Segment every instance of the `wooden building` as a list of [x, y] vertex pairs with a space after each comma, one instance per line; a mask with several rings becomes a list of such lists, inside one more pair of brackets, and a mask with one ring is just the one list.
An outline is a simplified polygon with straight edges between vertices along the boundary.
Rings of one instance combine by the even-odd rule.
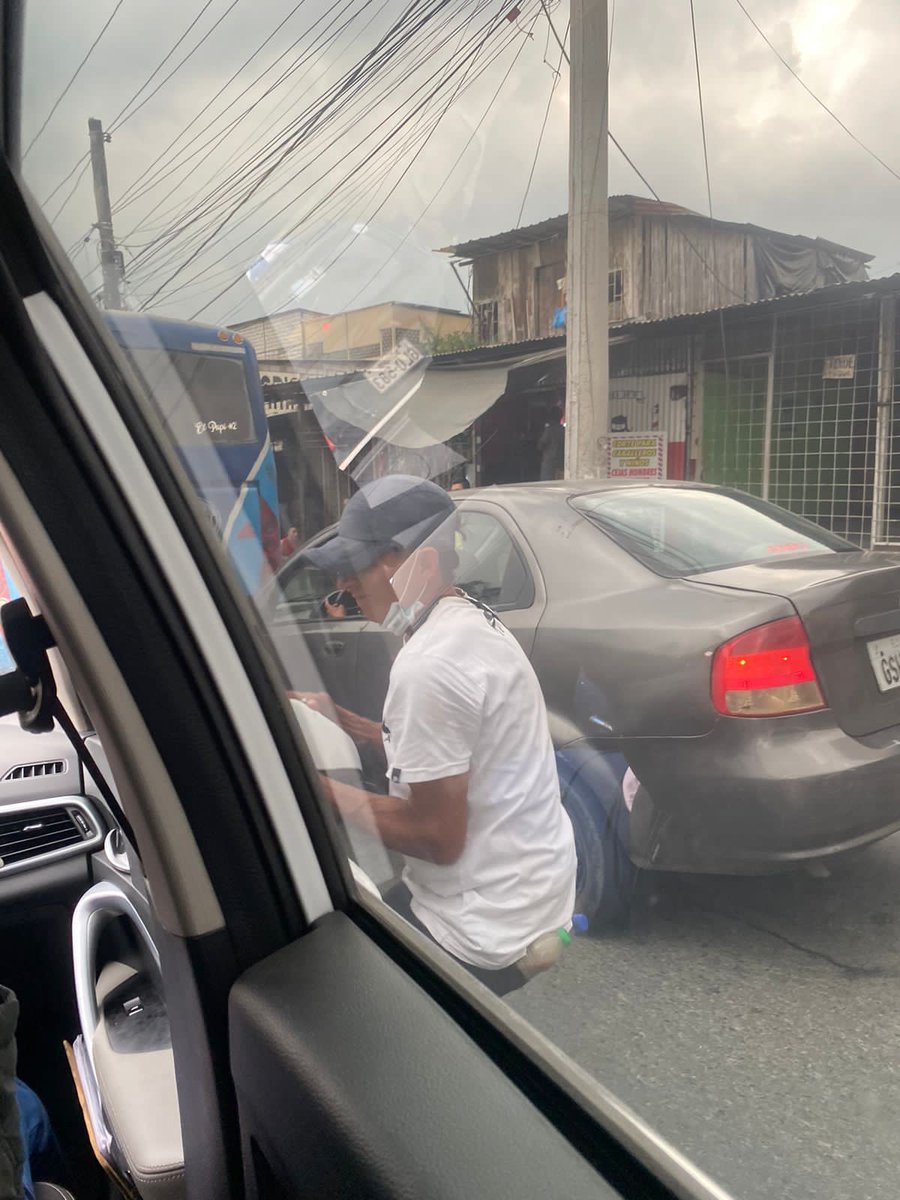
[[[748, 224], [711, 220], [682, 206], [631, 196], [614, 196], [609, 199], [609, 318], [611, 323], [661, 319], [814, 290], [827, 285], [867, 279], [866, 264], [873, 256], [819, 238], [785, 234]], [[471, 268], [476, 342], [486, 345], [525, 341], [564, 331], [567, 240], [567, 215], [563, 214], [536, 224], [462, 243], [443, 250]]]

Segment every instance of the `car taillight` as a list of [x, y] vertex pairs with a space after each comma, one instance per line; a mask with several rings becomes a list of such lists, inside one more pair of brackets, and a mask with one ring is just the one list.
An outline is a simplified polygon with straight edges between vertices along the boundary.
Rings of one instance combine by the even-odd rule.
[[800, 618], [795, 616], [773, 622], [751, 629], [719, 647], [713, 658], [711, 687], [713, 704], [718, 712], [731, 716], [763, 717], [793, 714], [823, 709], [826, 705], [811, 659], [808, 638]]

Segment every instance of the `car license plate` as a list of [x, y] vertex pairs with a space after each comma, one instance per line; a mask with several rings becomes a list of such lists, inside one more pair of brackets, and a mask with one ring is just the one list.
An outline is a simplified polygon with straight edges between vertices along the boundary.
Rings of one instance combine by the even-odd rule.
[[867, 649], [877, 684], [881, 692], [886, 692], [900, 687], [900, 633], [887, 637], [873, 640], [867, 643]]

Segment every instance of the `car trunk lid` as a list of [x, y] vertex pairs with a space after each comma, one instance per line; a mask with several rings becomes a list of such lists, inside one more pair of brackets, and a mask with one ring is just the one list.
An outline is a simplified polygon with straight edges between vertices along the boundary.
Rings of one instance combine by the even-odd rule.
[[881, 552], [852, 551], [803, 557], [779, 557], [702, 573], [689, 577], [693, 583], [782, 596], [792, 604], [803, 621], [810, 643], [812, 660], [826, 700], [842, 730], [853, 736], [864, 736], [900, 723], [900, 555]]

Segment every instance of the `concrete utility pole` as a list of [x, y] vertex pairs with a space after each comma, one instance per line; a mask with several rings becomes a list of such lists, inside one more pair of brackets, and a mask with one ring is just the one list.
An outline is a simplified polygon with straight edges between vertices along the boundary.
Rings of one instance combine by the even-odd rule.
[[570, 113], [570, 149], [567, 282], [567, 379], [565, 469], [567, 478], [602, 478], [606, 476], [609, 423], [608, 375], [608, 130], [607, 0], [571, 0]]
[[122, 305], [120, 290], [120, 283], [123, 273], [123, 259], [121, 251], [117, 250], [113, 231], [111, 207], [105, 152], [105, 143], [109, 136], [104, 134], [101, 121], [92, 117], [88, 123], [90, 138], [90, 149], [97, 217], [103, 285], [102, 293], [104, 309], [120, 309]]

